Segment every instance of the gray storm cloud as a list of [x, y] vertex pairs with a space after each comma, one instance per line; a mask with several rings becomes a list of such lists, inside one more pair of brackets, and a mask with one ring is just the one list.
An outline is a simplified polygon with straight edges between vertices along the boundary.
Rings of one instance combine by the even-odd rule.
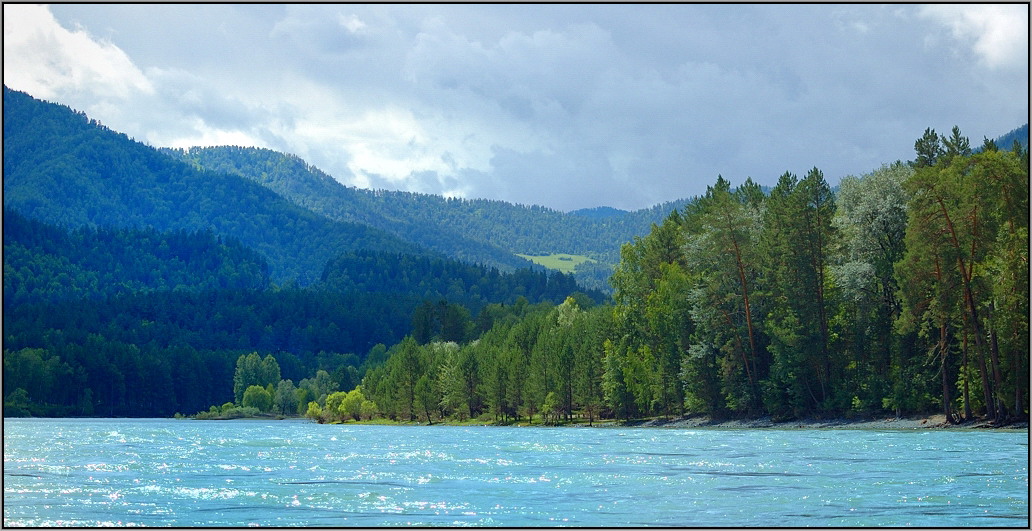
[[347, 184], [539, 204], [563, 210], [604, 205], [633, 209], [700, 193], [720, 174], [737, 183], [748, 177], [770, 185], [786, 170], [801, 173], [817, 165], [831, 181], [912, 156], [912, 143], [927, 126], [945, 131], [955, 124], [973, 139], [998, 136], [1028, 120], [1028, 6], [726, 5], [593, 6], [341, 5], [9, 5], [4, 5], [4, 78], [8, 86], [83, 110], [110, 126], [154, 145], [255, 145], [297, 154]]

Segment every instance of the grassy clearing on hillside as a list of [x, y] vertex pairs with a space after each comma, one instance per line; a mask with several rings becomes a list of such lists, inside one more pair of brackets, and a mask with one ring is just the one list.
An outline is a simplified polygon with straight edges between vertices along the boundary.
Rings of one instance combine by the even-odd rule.
[[539, 265], [566, 273], [573, 273], [576, 267], [585, 262], [597, 262], [595, 260], [583, 255], [574, 255], [558, 253], [559, 254], [541, 255], [533, 255], [517, 254], [517, 256], [530, 260]]

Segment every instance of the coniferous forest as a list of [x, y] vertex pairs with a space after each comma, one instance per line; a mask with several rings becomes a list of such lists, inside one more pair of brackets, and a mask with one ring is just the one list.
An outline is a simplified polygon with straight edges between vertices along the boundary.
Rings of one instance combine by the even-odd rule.
[[[107, 129], [79, 113], [4, 88], [4, 243], [3, 386], [5, 415], [168, 416], [178, 413], [224, 418], [257, 413], [304, 414], [322, 421], [379, 418], [431, 422], [472, 419], [547, 422], [703, 414], [717, 418], [771, 416], [776, 419], [941, 413], [949, 420], [1027, 418], [1029, 407], [1029, 163], [1027, 143], [999, 147], [987, 138], [975, 149], [956, 126], [947, 136], [928, 129], [914, 142], [914, 160], [891, 163], [831, 188], [818, 167], [801, 176], [785, 172], [769, 190], [748, 179], [737, 187], [719, 175], [703, 196], [667, 204], [664, 216], [634, 234], [645, 214], [577, 215], [490, 202], [439, 201], [418, 195], [360, 194], [331, 182], [297, 159], [259, 150], [158, 151]], [[608, 235], [616, 249], [606, 291], [583, 286], [575, 276], [523, 266], [515, 253], [567, 252], [606, 257], [602, 244], [573, 250], [576, 232]], [[437, 231], [419, 205], [441, 212], [439, 219], [470, 224]], [[491, 242], [490, 218], [509, 228]]]

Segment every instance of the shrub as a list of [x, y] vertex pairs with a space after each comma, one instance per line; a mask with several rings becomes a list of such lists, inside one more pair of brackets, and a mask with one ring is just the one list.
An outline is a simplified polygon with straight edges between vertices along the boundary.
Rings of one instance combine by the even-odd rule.
[[258, 385], [252, 385], [247, 388], [243, 394], [242, 405], [245, 408], [255, 408], [261, 412], [267, 412], [271, 409], [273, 402], [272, 396], [266, 388]]

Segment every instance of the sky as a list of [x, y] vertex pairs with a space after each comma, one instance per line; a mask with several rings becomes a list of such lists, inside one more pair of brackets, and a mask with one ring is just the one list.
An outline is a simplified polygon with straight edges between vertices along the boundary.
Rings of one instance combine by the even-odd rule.
[[946, 134], [956, 124], [975, 147], [1029, 121], [1029, 4], [908, 5], [700, 5], [397, 5], [63, 4], [47, 6], [4, 4], [4, 85], [68, 106], [151, 146], [237, 145], [262, 147], [297, 155], [348, 185], [541, 205], [563, 211], [601, 206], [633, 210], [704, 193], [720, 174], [736, 185], [748, 178], [772, 186], [786, 170], [801, 176], [816, 166], [833, 186], [845, 175], [862, 175], [894, 161], [914, 159], [913, 143], [929, 127]]

